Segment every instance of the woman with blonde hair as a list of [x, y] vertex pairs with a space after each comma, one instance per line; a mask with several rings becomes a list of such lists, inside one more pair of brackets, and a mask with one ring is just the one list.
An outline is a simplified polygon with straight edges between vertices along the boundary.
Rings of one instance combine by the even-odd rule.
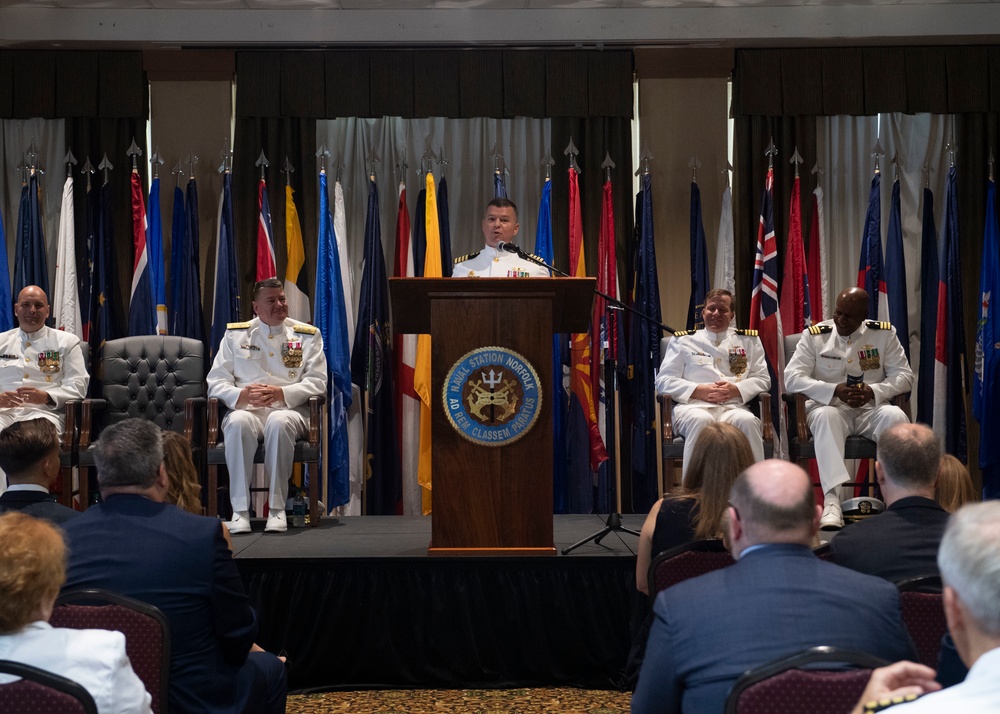
[[966, 503], [979, 500], [976, 493], [967, 467], [957, 458], [950, 454], [944, 454], [939, 467], [935, 489], [935, 499], [948, 513], [953, 513]]
[[201, 503], [201, 487], [190, 446], [186, 438], [180, 433], [165, 430], [162, 435], [164, 462], [169, 484], [166, 501], [186, 511], [199, 515], [204, 515]]
[[659, 553], [693, 540], [723, 537], [722, 519], [727, 509], [730, 489], [738, 474], [755, 462], [749, 442], [740, 430], [728, 423], [716, 422], [705, 427], [700, 433], [685, 472], [686, 486], [656, 502], [650, 511], [641, 530], [638, 548], [636, 571], [636, 584], [639, 591], [648, 595], [647, 575], [650, 564]]
[[[54, 628], [48, 622], [66, 574], [66, 548], [60, 531], [54, 525], [19, 512], [0, 515], [0, 658], [36, 667], [77, 682], [90, 693], [100, 714], [147, 714], [151, 712], [151, 697], [132, 668], [125, 650], [125, 637], [121, 632]], [[0, 675], [0, 684], [12, 681], [11, 675]]]

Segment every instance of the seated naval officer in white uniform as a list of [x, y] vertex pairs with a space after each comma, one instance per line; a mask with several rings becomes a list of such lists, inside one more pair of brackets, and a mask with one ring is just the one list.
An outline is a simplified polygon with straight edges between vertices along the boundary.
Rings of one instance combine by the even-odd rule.
[[699, 432], [708, 424], [717, 421], [731, 423], [746, 435], [756, 461], [764, 460], [764, 454], [760, 420], [745, 406], [750, 400], [769, 390], [770, 382], [762, 344], [756, 330], [735, 329], [735, 315], [732, 295], [728, 290], [714, 289], [707, 293], [703, 311], [704, 329], [677, 332], [669, 342], [655, 381], [656, 391], [670, 396], [674, 402], [673, 419], [675, 430], [684, 437], [684, 473]]
[[222, 423], [233, 515], [228, 527], [233, 534], [250, 532], [249, 509], [249, 485], [253, 469], [253, 459], [259, 440], [263, 435], [265, 454], [264, 470], [269, 480], [269, 514], [265, 531], [280, 532], [287, 530], [285, 509], [295, 441], [306, 435], [308, 427], [308, 398], [327, 393], [327, 367], [322, 338], [316, 327], [289, 319], [281, 280], [267, 279], [255, 284], [252, 305], [256, 318], [248, 322], [230, 323], [207, 378], [209, 397], [218, 397], [230, 409]]
[[895, 330], [889, 323], [866, 319], [869, 296], [862, 288], [851, 287], [841, 292], [836, 301], [834, 316], [805, 330], [785, 370], [785, 385], [788, 393], [804, 393], [808, 398], [806, 403], [807, 423], [813, 435], [821, 485], [825, 495], [821, 528], [834, 529], [844, 526], [838, 487], [852, 479], [844, 462], [846, 437], [856, 435], [878, 441], [880, 434], [893, 425], [910, 421], [903, 410], [889, 402], [893, 398], [912, 389], [913, 375]]
[[[50, 311], [47, 296], [38, 286], [27, 286], [21, 290], [14, 308], [20, 327], [0, 333], [0, 432], [15, 422], [44, 418], [55, 424], [61, 434], [64, 427], [63, 408], [67, 400], [85, 398], [90, 378], [84, 361], [80, 339], [71, 333], [47, 327], [45, 323]], [[6, 488], [6, 478], [0, 471], [0, 493]]]
[[520, 257], [517, 253], [504, 250], [502, 246], [512, 246], [519, 231], [517, 208], [513, 202], [505, 198], [494, 198], [487, 206], [482, 228], [486, 243], [483, 250], [455, 259], [453, 268], [452, 277], [549, 277], [549, 271], [542, 266]]

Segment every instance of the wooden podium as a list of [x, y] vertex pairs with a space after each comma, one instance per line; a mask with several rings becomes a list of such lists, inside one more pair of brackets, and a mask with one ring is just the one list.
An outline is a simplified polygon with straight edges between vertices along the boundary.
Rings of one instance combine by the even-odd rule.
[[[552, 434], [553, 383], [552, 366], [552, 333], [587, 332], [590, 323], [595, 283], [594, 278], [394, 278], [389, 280], [394, 332], [432, 335], [432, 537], [429, 554], [460, 555], [555, 555], [553, 535]], [[472, 352], [487, 347], [498, 347], [521, 356], [536, 371], [541, 391], [536, 421], [515, 441], [499, 446], [477, 444], [455, 426], [445, 407], [446, 379], [457, 380], [455, 366]], [[470, 378], [479, 380], [478, 369]]]

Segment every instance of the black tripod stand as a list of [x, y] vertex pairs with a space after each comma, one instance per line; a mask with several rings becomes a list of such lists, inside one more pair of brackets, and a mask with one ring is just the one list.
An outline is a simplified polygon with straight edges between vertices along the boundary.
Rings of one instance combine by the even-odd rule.
[[623, 532], [631, 534], [635, 536], [640, 536], [639, 532], [623, 526], [621, 520], [621, 516], [618, 512], [613, 512], [608, 515], [605, 527], [601, 530], [574, 544], [566, 548], [562, 549], [561, 553], [565, 555], [569, 553], [573, 550], [591, 541], [599, 545], [604, 537], [613, 532]]

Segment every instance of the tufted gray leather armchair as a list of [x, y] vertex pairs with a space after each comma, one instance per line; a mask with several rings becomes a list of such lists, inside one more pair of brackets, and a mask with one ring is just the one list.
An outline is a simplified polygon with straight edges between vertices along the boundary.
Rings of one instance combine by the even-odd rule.
[[105, 342], [100, 368], [103, 372], [102, 399], [85, 399], [82, 408], [79, 463], [80, 467], [81, 500], [86, 501], [88, 469], [94, 465], [92, 444], [97, 438], [96, 430], [125, 419], [137, 417], [149, 419], [164, 429], [182, 433], [192, 446], [196, 464], [201, 462], [199, 445], [204, 444], [205, 368], [203, 343], [196, 339], [165, 335], [127, 337]]

